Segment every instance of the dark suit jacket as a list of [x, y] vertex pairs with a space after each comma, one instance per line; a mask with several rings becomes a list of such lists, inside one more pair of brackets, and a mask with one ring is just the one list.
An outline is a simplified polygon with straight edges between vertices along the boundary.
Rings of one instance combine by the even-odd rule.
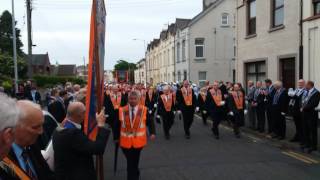
[[[226, 101], [228, 102], [227, 105], [228, 105], [228, 109], [231, 111], [235, 114], [239, 114], [240, 112], [240, 110], [238, 110], [234, 99], [232, 95], [233, 94], [229, 94], [229, 95]], [[246, 109], [245, 96], [243, 96], [243, 110], [244, 110]]]
[[309, 101], [302, 106], [303, 110], [303, 114], [304, 120], [308, 119], [309, 120], [318, 120], [318, 112], [314, 109], [319, 105], [320, 97], [320, 92], [316, 90], [317, 92], [310, 97]]
[[[42, 155], [41, 152], [40, 148], [35, 144], [35, 145], [30, 146], [29, 155], [31, 157], [29, 157], [36, 172], [39, 180], [54, 180], [55, 178], [54, 174], [50, 169]], [[8, 156], [14, 163], [20, 167], [20, 165], [16, 156], [13, 150], [14, 149], [11, 149]]]
[[[277, 104], [273, 104], [273, 99], [272, 102], [272, 109], [275, 111], [273, 112], [282, 113], [280, 112], [287, 113], [288, 111], [288, 100], [289, 100], [287, 91], [285, 89], [280, 95], [279, 99]], [[275, 96], [274, 97], [275, 99]]]
[[[207, 96], [206, 101], [205, 103], [208, 108], [208, 110], [211, 116], [216, 117], [220, 117], [222, 112], [223, 114], [225, 110], [224, 106], [217, 106], [217, 105], [214, 100], [209, 90], [207, 92]], [[221, 90], [222, 96], [222, 101], [225, 101], [225, 98]]]
[[48, 112], [60, 123], [64, 120], [66, 116], [66, 112], [65, 105], [60, 102], [61, 101], [55, 100], [54, 102], [48, 105]]
[[[40, 104], [41, 102], [41, 96], [39, 92], [37, 91], [35, 94], [35, 98], [36, 102]], [[26, 98], [31, 101], [33, 101], [33, 96], [32, 98], [31, 90], [28, 94], [27, 92], [27, 97]]]
[[3, 180], [19, 180], [19, 179], [16, 175], [12, 168], [8, 166], [3, 162], [0, 162], [0, 179]]
[[206, 112], [208, 109], [208, 108], [200, 93], [199, 94], [197, 99], [198, 103], [197, 101], [198, 106], [202, 112], [203, 111], [205, 110]]
[[181, 89], [179, 89], [176, 94], [177, 102], [178, 102], [178, 106], [179, 110], [183, 111], [181, 112], [189, 111], [193, 111], [193, 113], [198, 103], [197, 102], [197, 98], [192, 88], [192, 106], [188, 106], [185, 104], [184, 97], [183, 97]]
[[273, 99], [276, 92], [275, 88], [272, 86], [270, 91], [266, 97], [267, 98], [267, 102], [264, 104], [267, 106], [264, 106], [268, 109], [272, 107]]
[[171, 116], [172, 118], [173, 114], [174, 116], [173, 111], [175, 111], [175, 108], [173, 96], [172, 97], [171, 102], [172, 100], [172, 106], [170, 112], [167, 112], [164, 106], [164, 104], [162, 100], [161, 96], [159, 96], [158, 101], [158, 114], [164, 118], [168, 117], [166, 116]]
[[157, 100], [156, 95], [157, 94], [153, 92], [152, 98], [150, 99], [147, 91], [146, 94], [146, 100], [145, 105], [147, 106], [148, 110], [150, 110], [154, 111], [155, 107], [154, 109], [154, 104], [155, 104]]
[[53, 137], [53, 146], [55, 154], [54, 158], [55, 164], [55, 171], [57, 180], [96, 180], [97, 178], [96, 173], [94, 168], [93, 155], [102, 155], [104, 152], [110, 132], [111, 131], [104, 128], [98, 128], [98, 133], [95, 141], [89, 140], [87, 136], [80, 130], [75, 128], [69, 128], [71, 129], [55, 130]]

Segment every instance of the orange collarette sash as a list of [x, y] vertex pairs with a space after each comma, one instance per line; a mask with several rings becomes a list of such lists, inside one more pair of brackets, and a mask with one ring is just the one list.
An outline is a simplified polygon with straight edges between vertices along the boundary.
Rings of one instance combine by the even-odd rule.
[[3, 157], [3, 161], [8, 167], [12, 168], [12, 169], [18, 177], [22, 180], [30, 180], [30, 177], [18, 166], [11, 160], [7, 157], [5, 157], [4, 159]]
[[172, 103], [172, 98], [173, 98], [171, 93], [170, 95], [169, 93], [168, 98], [166, 101], [166, 96], [168, 95], [162, 94], [161, 97], [163, 103], [166, 111], [169, 112], [171, 111]]
[[243, 105], [244, 100], [243, 95], [242, 91], [241, 93], [240, 91], [238, 96], [238, 93], [235, 91], [233, 91], [232, 94], [234, 101], [238, 110], [242, 110], [244, 108]]
[[221, 106], [222, 96], [221, 90], [218, 89], [216, 92], [213, 88], [209, 90], [211, 91], [210, 92], [212, 97], [214, 101], [217, 106]]
[[189, 87], [187, 90], [184, 86], [183, 88], [181, 88], [182, 93], [185, 103], [187, 106], [191, 106], [192, 104], [192, 89]]
[[117, 98], [115, 98], [115, 94], [111, 94], [110, 96], [113, 106], [116, 111], [117, 108], [118, 110], [121, 104], [121, 97], [122, 99], [121, 93], [117, 93]]
[[141, 121], [142, 114], [143, 112], [143, 108], [140, 108], [144, 106], [138, 106], [138, 110], [133, 121], [133, 126], [131, 126], [129, 111], [129, 107], [124, 110], [125, 118], [125, 127], [126, 125], [125, 129], [126, 133], [133, 134], [136, 132], [140, 125]]

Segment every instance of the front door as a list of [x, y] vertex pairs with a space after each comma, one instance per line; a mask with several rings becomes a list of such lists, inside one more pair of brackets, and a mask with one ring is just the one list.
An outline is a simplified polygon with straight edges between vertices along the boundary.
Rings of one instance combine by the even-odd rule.
[[286, 58], [284, 59], [280, 59], [280, 79], [283, 83], [284, 88], [288, 89], [291, 88], [295, 88], [296, 86], [295, 82], [296, 82], [295, 76], [296, 78], [295, 58]]

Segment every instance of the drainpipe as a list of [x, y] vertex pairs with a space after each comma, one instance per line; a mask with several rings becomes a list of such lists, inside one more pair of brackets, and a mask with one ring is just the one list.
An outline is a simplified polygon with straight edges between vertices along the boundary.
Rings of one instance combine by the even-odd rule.
[[299, 79], [303, 79], [303, 0], [300, 0], [300, 37], [299, 54]]

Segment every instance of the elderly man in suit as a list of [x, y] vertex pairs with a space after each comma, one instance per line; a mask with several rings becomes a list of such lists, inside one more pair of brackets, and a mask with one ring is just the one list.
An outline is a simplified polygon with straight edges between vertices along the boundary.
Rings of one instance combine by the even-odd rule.
[[8, 97], [4, 94], [0, 93], [0, 115], [1, 113], [0, 120], [0, 179], [18, 179], [18, 177], [14, 177], [15, 172], [7, 161], [7, 157], [6, 157], [10, 150], [12, 144], [14, 140], [14, 128], [18, 119], [19, 114], [19, 110], [17, 107], [16, 102], [15, 100]]
[[308, 81], [306, 85], [306, 90], [303, 96], [302, 101], [302, 106], [300, 110], [301, 111], [303, 115], [302, 122], [302, 132], [303, 136], [301, 144], [302, 144], [302, 149], [308, 148], [307, 149], [308, 153], [310, 153], [317, 150], [317, 138], [318, 118], [318, 112], [314, 109], [319, 105], [320, 97], [320, 93], [314, 86], [314, 82], [310, 81]]
[[15, 129], [15, 140], [11, 147], [10, 152], [8, 156], [9, 162], [23, 173], [25, 177], [18, 177], [21, 179], [44, 180], [48, 180], [55, 179], [53, 172], [51, 172], [46, 162], [41, 153], [40, 149], [36, 143], [38, 136], [43, 133], [43, 126], [44, 118], [40, 106], [30, 101], [23, 100], [17, 102], [21, 115], [20, 113], [19, 119], [17, 125]]
[[110, 132], [111, 131], [109, 127], [105, 122], [104, 108], [96, 118], [97, 120], [98, 131], [97, 133], [96, 140], [92, 141], [85, 135], [81, 129], [81, 123], [83, 122], [85, 115], [85, 107], [83, 103], [79, 102], [71, 102], [68, 107], [67, 114], [67, 119], [63, 129], [59, 129], [53, 133], [53, 148], [55, 153], [54, 157], [55, 163], [54, 161], [55, 167], [56, 179], [63, 180], [93, 180], [97, 179], [96, 173], [94, 168], [93, 155], [102, 155], [105, 149]]

